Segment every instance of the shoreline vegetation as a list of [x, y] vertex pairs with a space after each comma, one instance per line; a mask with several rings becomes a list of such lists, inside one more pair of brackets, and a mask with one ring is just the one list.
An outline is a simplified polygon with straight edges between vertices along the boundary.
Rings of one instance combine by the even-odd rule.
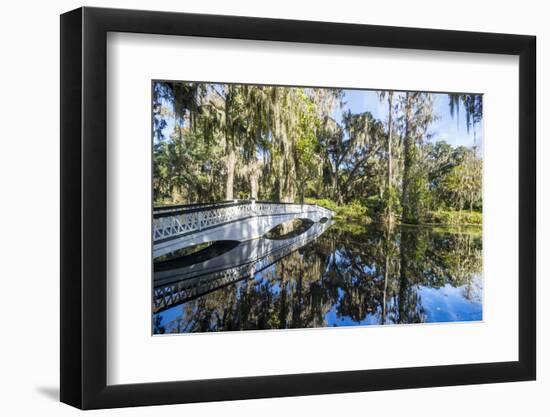
[[[274, 86], [159, 81], [153, 83], [153, 196], [155, 205], [200, 203], [239, 199], [318, 204], [335, 212], [337, 221], [392, 226], [482, 227], [482, 159], [475, 128], [482, 122], [482, 96], [473, 94], [443, 94], [415, 92], [381, 91], [360, 92], [333, 88], [305, 88]], [[465, 123], [469, 133], [473, 133], [473, 146], [453, 145], [433, 129], [434, 123], [444, 116]], [[445, 115], [437, 112], [434, 103], [435, 99], [449, 103]], [[364, 95], [362, 106], [349, 104], [354, 94]], [[378, 114], [384, 116], [374, 117], [373, 106], [379, 106]]]
[[[420, 222], [416, 223], [409, 223], [401, 222], [395, 219], [395, 225], [402, 226], [474, 226], [482, 227], [482, 213], [479, 211], [466, 211], [439, 210], [437, 211], [428, 211]], [[338, 205], [331, 200], [323, 199], [306, 198], [304, 202], [308, 204], [315, 204], [331, 210], [336, 213], [335, 220], [350, 220], [355, 221], [361, 224], [369, 224], [373, 223], [380, 224], [385, 224], [384, 219], [377, 219], [373, 216], [369, 215], [368, 207], [363, 206], [356, 202], [350, 204]]]

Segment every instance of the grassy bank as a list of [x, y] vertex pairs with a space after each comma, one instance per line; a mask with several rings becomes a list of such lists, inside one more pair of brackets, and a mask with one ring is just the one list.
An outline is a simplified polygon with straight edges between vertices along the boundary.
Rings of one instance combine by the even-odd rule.
[[322, 199], [306, 198], [304, 203], [312, 204], [316, 204], [333, 211], [336, 213], [335, 218], [337, 220], [354, 220], [366, 224], [371, 223], [372, 219], [368, 216], [367, 208], [359, 203], [355, 202], [348, 204], [339, 205], [333, 201], [328, 199]]
[[[472, 226], [477, 227], [482, 225], [482, 213], [477, 211], [472, 211], [464, 210], [462, 211], [448, 210], [429, 211], [419, 225], [463, 226]], [[322, 199], [306, 198], [305, 202], [311, 204], [317, 204], [333, 211], [336, 213], [335, 219], [340, 220], [349, 221], [353, 220], [362, 224], [377, 222], [375, 215], [369, 215], [369, 209], [358, 202], [340, 205], [329, 199]]]
[[460, 225], [475, 225], [482, 226], [482, 213], [477, 211], [469, 211], [465, 210], [461, 211], [440, 210], [436, 211], [432, 211], [428, 213], [424, 222], [430, 224]]

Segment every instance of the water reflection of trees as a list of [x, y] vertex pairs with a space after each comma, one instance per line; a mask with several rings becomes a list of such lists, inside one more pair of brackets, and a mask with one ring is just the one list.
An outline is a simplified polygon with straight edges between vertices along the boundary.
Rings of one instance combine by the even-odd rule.
[[226, 287], [178, 307], [181, 312], [179, 318], [162, 326], [156, 321], [155, 332], [228, 331], [232, 330], [302, 328], [369, 323], [418, 323], [427, 320], [420, 289], [425, 287], [438, 288], [448, 285], [462, 288], [464, 299], [479, 302], [480, 290], [473, 281], [473, 277], [481, 273], [481, 236], [470, 233], [451, 233], [425, 228], [397, 228], [391, 232], [372, 228], [349, 228], [344, 225], [334, 225], [316, 241], [293, 253], [257, 275], [254, 279]]

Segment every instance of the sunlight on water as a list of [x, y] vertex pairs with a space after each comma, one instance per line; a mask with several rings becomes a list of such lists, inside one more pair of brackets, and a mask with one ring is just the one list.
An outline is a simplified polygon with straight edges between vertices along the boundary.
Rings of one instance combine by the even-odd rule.
[[[185, 302], [160, 309], [154, 314], [153, 322], [155, 334], [219, 331], [304, 328], [342, 326], [469, 321], [482, 320], [482, 242], [480, 229], [456, 230], [436, 229], [424, 227], [397, 227], [390, 233], [373, 226], [352, 226], [341, 223], [323, 226], [321, 230], [308, 229], [299, 241], [295, 236], [284, 251], [278, 247], [270, 261], [259, 265], [256, 270], [240, 269], [242, 275], [231, 281], [207, 281], [214, 283], [201, 293], [194, 288]], [[204, 277], [185, 282], [204, 285]], [[309, 233], [309, 242], [305, 237]]]

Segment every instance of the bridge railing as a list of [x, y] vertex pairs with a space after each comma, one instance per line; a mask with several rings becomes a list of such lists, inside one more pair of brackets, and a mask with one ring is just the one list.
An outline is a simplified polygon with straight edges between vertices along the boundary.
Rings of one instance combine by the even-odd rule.
[[224, 201], [209, 203], [197, 203], [191, 204], [169, 205], [155, 207], [153, 211], [153, 216], [154, 218], [171, 216], [175, 214], [182, 213], [188, 213], [196, 211], [200, 211], [211, 208], [230, 207], [234, 206], [241, 205], [249, 204], [251, 200], [228, 200]]
[[153, 308], [155, 313], [187, 301], [231, 283], [252, 277], [258, 272], [266, 268], [289, 254], [313, 241], [327, 229], [328, 225], [318, 225], [321, 227], [308, 229], [305, 233], [275, 244], [268, 244], [260, 245], [257, 251], [253, 251], [254, 256], [244, 261], [238, 260], [227, 267], [207, 272], [187, 279], [182, 276], [176, 281], [154, 286]]
[[318, 211], [323, 217], [333, 217], [331, 211], [319, 206], [307, 204], [281, 203], [250, 200], [237, 200], [227, 202], [203, 204], [172, 206], [155, 208], [153, 214], [153, 242], [156, 243], [220, 226], [224, 224], [253, 217], [274, 215], [297, 214]]

